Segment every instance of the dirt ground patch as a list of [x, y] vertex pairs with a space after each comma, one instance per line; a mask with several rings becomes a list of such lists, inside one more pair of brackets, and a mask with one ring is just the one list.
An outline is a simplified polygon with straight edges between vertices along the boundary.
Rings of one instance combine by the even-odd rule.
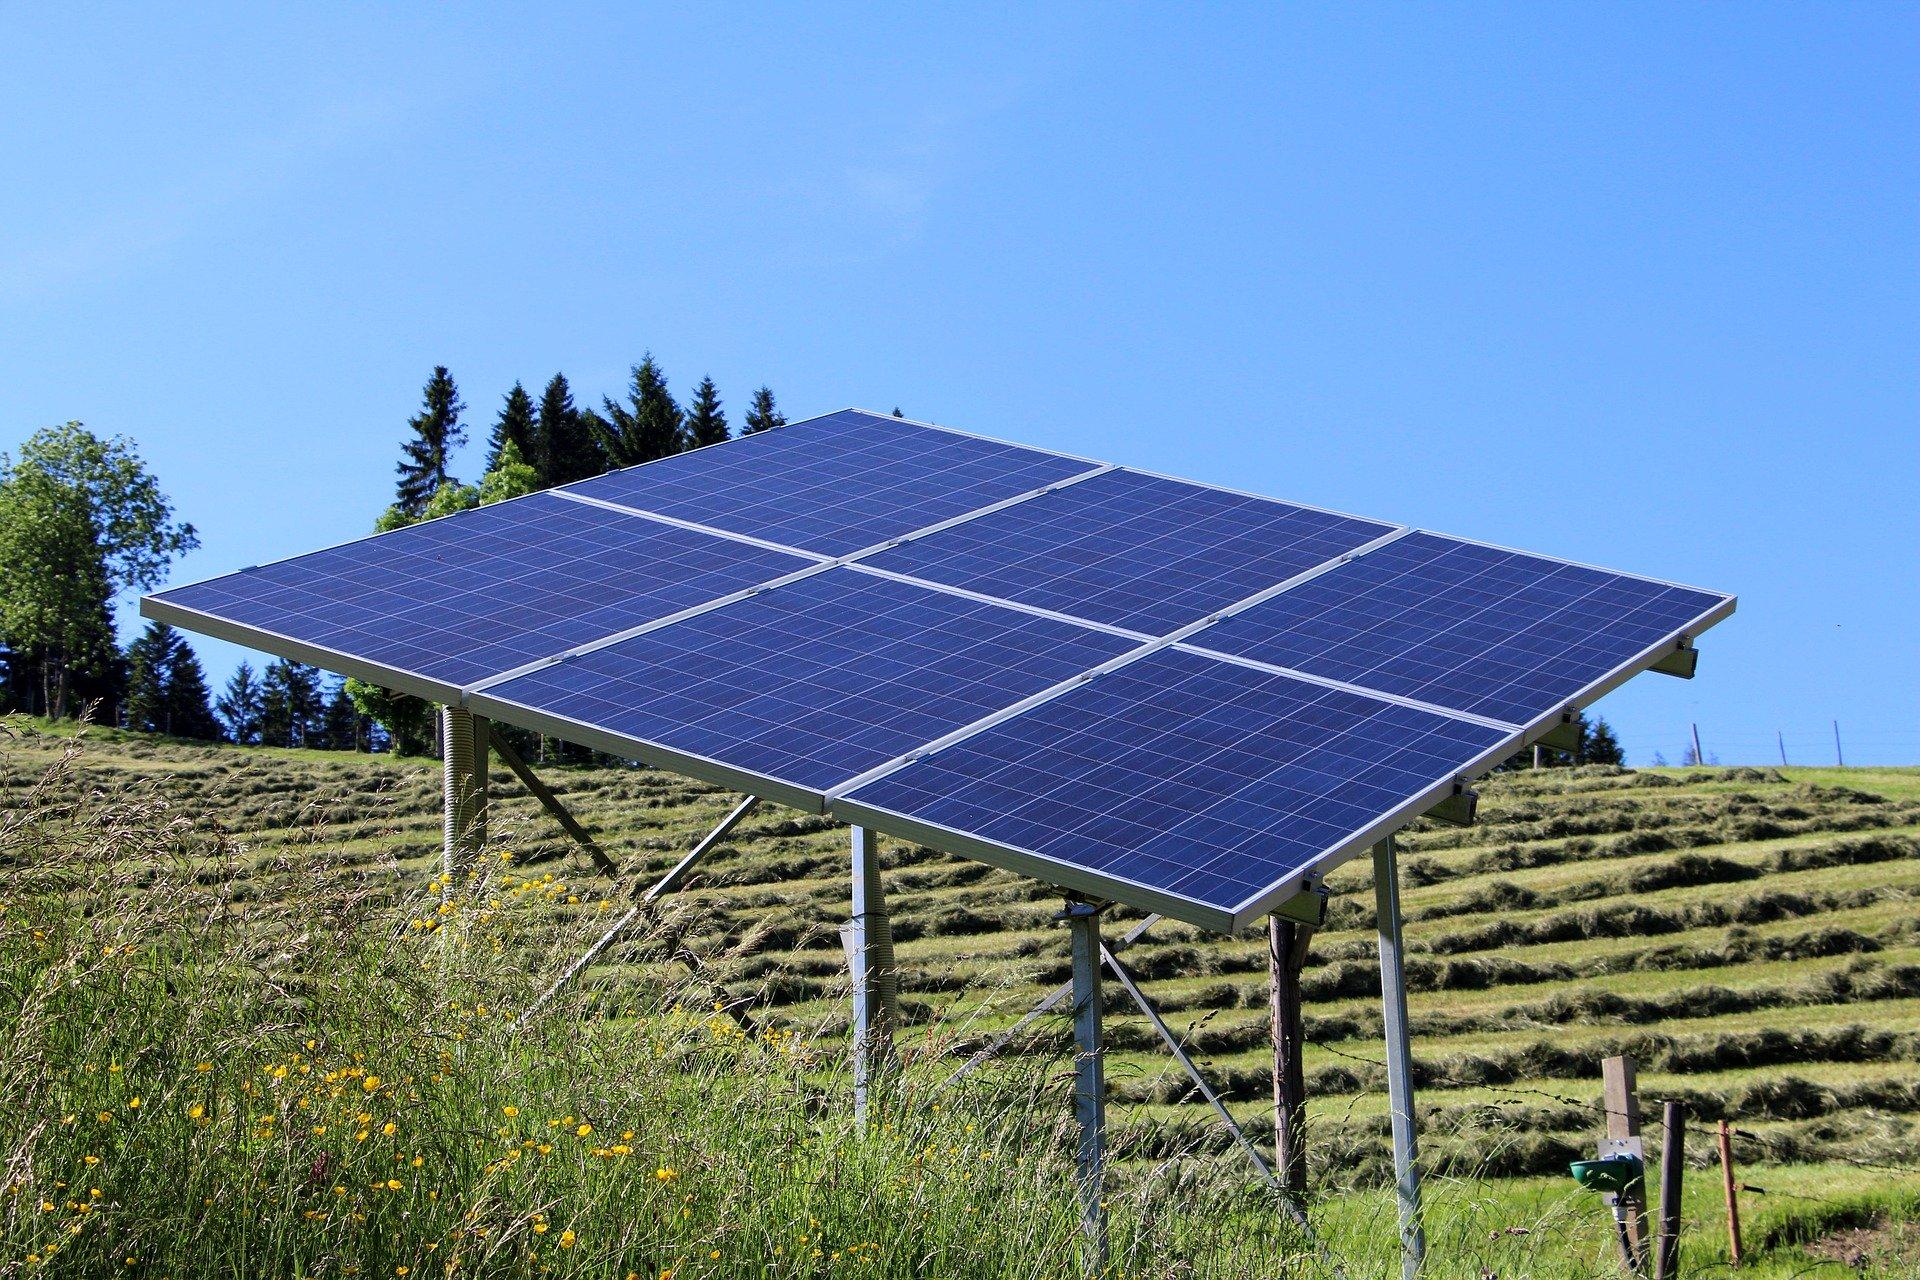
[[1867, 1225], [1835, 1232], [1821, 1237], [1802, 1246], [1807, 1254], [1861, 1270], [1872, 1268], [1886, 1269], [1894, 1274], [1920, 1274], [1920, 1223], [1895, 1221], [1882, 1217]]

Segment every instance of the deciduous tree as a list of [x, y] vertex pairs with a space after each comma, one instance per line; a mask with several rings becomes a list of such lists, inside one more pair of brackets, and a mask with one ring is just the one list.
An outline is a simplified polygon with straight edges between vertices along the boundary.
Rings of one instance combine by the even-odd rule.
[[118, 659], [110, 613], [111, 598], [118, 590], [157, 586], [173, 558], [199, 545], [192, 525], [175, 520], [171, 504], [127, 438], [100, 439], [76, 421], [37, 432], [24, 444], [18, 461], [0, 454], [0, 631], [13, 655], [30, 655], [40, 673], [38, 709], [57, 717], [68, 713], [75, 686], [116, 684]]

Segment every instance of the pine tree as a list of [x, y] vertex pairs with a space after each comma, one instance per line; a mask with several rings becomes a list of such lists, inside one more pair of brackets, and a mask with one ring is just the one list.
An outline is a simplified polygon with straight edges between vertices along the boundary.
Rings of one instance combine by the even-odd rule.
[[768, 387], [763, 385], [753, 393], [751, 405], [745, 417], [743, 434], [755, 433], [765, 430], [786, 425], [786, 420], [776, 407], [774, 395]]
[[335, 682], [325, 696], [325, 706], [316, 732], [314, 745], [337, 751], [358, 751], [366, 749], [368, 722], [359, 710], [347, 688], [344, 679]]
[[226, 726], [228, 736], [233, 742], [244, 745], [258, 742], [263, 720], [263, 692], [250, 664], [242, 661], [228, 682], [222, 695], [216, 702], [216, 710]]
[[459, 401], [457, 388], [446, 366], [436, 366], [423, 391], [423, 411], [408, 421], [413, 437], [402, 443], [403, 461], [397, 465], [396, 506], [409, 515], [418, 515], [441, 487], [450, 480], [451, 452], [465, 441], [465, 433], [458, 420], [466, 406]]
[[603, 397], [605, 419], [600, 433], [602, 446], [610, 466], [618, 468], [642, 464], [680, 452], [684, 448], [683, 415], [667, 389], [666, 378], [649, 352], [633, 370], [626, 404]]
[[154, 620], [127, 649], [128, 681], [123, 706], [126, 727], [143, 732], [171, 733], [169, 691], [170, 676], [183, 643], [177, 632], [166, 624]]
[[546, 386], [540, 404], [535, 438], [525, 460], [534, 467], [541, 488], [569, 483], [599, 474], [607, 468], [597, 436], [591, 425], [593, 415], [585, 414], [575, 406], [567, 379], [557, 372]]
[[221, 741], [224, 733], [210, 706], [210, 692], [203, 669], [190, 645], [183, 640], [170, 667], [166, 688], [166, 698], [169, 732], [177, 737], [201, 741]]
[[503, 448], [510, 443], [516, 448], [523, 460], [528, 457], [534, 441], [537, 423], [532, 399], [517, 380], [507, 395], [490, 437], [485, 469], [491, 472], [498, 464]]
[[305, 744], [320, 715], [319, 671], [314, 667], [290, 661], [278, 660], [268, 665], [261, 680], [261, 740], [264, 745], [295, 747]]
[[707, 376], [697, 387], [686, 414], [685, 430], [688, 446], [696, 448], [726, 441], [729, 437], [729, 427], [715, 386], [711, 378]]
[[1596, 718], [1588, 728], [1583, 738], [1581, 763], [1623, 766], [1625, 762], [1624, 751], [1615, 733], [1604, 719]]

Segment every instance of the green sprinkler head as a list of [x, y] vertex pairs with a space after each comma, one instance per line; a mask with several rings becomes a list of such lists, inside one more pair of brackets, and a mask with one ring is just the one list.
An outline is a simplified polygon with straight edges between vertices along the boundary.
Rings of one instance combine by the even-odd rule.
[[1599, 1159], [1575, 1161], [1570, 1164], [1571, 1175], [1580, 1186], [1591, 1191], [1618, 1193], [1642, 1181], [1644, 1168], [1642, 1160], [1632, 1155], [1617, 1154]]

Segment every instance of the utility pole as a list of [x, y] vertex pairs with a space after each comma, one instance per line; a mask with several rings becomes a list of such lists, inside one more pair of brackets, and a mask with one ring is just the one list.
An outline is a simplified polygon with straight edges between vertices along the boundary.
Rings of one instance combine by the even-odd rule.
[[1689, 725], [1691, 730], [1694, 759], [1695, 765], [1706, 765], [1706, 759], [1702, 750], [1699, 736], [1697, 723], [1693, 723]]
[[1836, 762], [1839, 767], [1844, 767], [1844, 757], [1842, 749], [1840, 730], [1836, 718], [1833, 725], [1836, 754]]
[[1784, 745], [1783, 731], [1777, 730], [1776, 732], [1782, 767], [1787, 766], [1788, 762], [1786, 751]]

